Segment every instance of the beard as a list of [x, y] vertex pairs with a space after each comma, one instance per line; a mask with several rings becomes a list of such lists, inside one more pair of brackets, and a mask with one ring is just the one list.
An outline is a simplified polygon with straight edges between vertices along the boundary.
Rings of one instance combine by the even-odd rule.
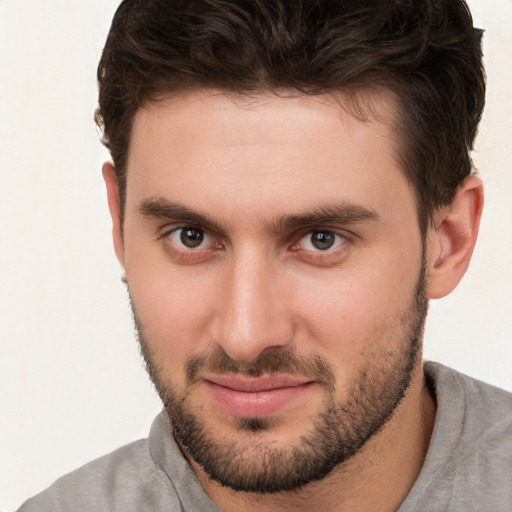
[[[147, 339], [132, 300], [132, 308], [141, 350], [149, 374], [162, 401], [178, 444], [203, 470], [211, 479], [232, 490], [253, 493], [278, 493], [296, 490], [312, 482], [322, 479], [361, 450], [369, 439], [380, 431], [391, 418], [408, 390], [416, 368], [421, 362], [421, 349], [424, 325], [428, 307], [425, 289], [425, 265], [423, 264], [413, 298], [399, 317], [395, 331], [383, 340], [382, 349], [369, 356], [360, 369], [341, 399], [336, 393], [336, 372], [326, 359], [318, 355], [309, 357], [299, 356], [293, 349], [273, 348], [262, 352], [259, 357], [251, 361], [238, 361], [231, 358], [221, 349], [211, 354], [193, 356], [187, 360], [185, 388], [181, 389], [164, 378], [163, 366], [151, 352], [151, 340]], [[286, 445], [272, 438], [272, 429], [276, 420], [272, 418], [235, 418], [235, 428], [239, 435], [219, 431], [209, 423], [207, 413], [193, 401], [194, 384], [203, 370], [220, 374], [228, 373], [255, 377], [263, 375], [285, 374], [306, 376], [323, 388], [324, 394], [322, 409], [311, 422], [312, 426], [297, 439]]]

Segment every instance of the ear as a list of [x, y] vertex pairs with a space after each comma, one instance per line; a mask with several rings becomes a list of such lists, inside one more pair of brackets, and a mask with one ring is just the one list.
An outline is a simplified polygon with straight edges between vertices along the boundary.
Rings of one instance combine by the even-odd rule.
[[121, 220], [121, 209], [120, 204], [118, 184], [114, 165], [110, 162], [105, 162], [102, 168], [102, 172], [106, 187], [108, 203], [113, 225], [113, 231], [112, 229], [114, 247], [117, 258], [124, 269], [124, 247]]
[[435, 216], [434, 225], [429, 231], [427, 239], [427, 255], [428, 259], [427, 278], [427, 296], [432, 299], [440, 298], [450, 293], [458, 284], [467, 270], [477, 238], [483, 205], [483, 186], [481, 180], [475, 176], [469, 176], [458, 190], [451, 204], [439, 209]]

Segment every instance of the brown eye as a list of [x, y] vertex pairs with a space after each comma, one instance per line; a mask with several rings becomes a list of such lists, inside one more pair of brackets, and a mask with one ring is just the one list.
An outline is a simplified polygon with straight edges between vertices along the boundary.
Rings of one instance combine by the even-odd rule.
[[212, 239], [205, 231], [199, 228], [186, 226], [186, 227], [176, 229], [168, 234], [169, 239], [178, 247], [181, 249], [204, 249], [212, 244]]
[[200, 229], [186, 227], [181, 229], [180, 239], [183, 244], [184, 245], [189, 248], [196, 248], [200, 246], [204, 239], [204, 234]]
[[302, 237], [299, 243], [300, 250], [313, 251], [317, 252], [322, 251], [328, 251], [336, 248], [342, 245], [346, 240], [338, 233], [328, 230], [315, 230]]
[[334, 245], [335, 241], [335, 234], [331, 232], [321, 231], [316, 231], [311, 234], [311, 242], [314, 247], [319, 250], [328, 250]]

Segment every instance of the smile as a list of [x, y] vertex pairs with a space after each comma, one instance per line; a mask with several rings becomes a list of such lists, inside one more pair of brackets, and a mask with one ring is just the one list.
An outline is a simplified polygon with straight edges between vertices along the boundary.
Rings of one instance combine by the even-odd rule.
[[256, 378], [252, 378], [230, 375], [217, 375], [202, 379], [217, 404], [230, 415], [241, 418], [262, 418], [271, 416], [276, 414], [304, 394], [315, 383], [310, 380], [301, 379], [290, 376], [267, 376]]

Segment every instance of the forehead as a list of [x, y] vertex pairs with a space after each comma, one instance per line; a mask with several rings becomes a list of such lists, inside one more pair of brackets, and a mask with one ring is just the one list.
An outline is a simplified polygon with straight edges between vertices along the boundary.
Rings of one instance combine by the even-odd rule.
[[[207, 89], [192, 90], [170, 95], [163, 94], [151, 101], [145, 102], [135, 115], [132, 139], [135, 138], [151, 124], [157, 129], [162, 128], [166, 121], [171, 121], [185, 128], [200, 129], [204, 134], [209, 128], [216, 127], [208, 136], [226, 136], [221, 130], [227, 127], [232, 142], [237, 144], [237, 138], [248, 135], [251, 142], [261, 135], [258, 129], [267, 121], [277, 129], [269, 131], [266, 126], [264, 131], [274, 138], [277, 133], [286, 142], [289, 131], [282, 131], [285, 122], [303, 121], [300, 125], [293, 127], [302, 130], [305, 134], [308, 127], [313, 122], [336, 134], [340, 124], [346, 126], [380, 125], [391, 134], [399, 106], [398, 98], [386, 88], [375, 87], [345, 92], [341, 91], [315, 95], [310, 95], [288, 89], [250, 95]], [[244, 125], [244, 131], [232, 131], [236, 125]], [[297, 135], [297, 130], [293, 130], [292, 137]]]
[[249, 208], [255, 209], [255, 201], [266, 203], [273, 212], [280, 206], [283, 211], [294, 205], [306, 208], [317, 207], [323, 202], [373, 202], [377, 207], [384, 196], [397, 193], [397, 183], [410, 201], [411, 191], [399, 167], [392, 123], [396, 110], [396, 100], [392, 94], [381, 90], [361, 92], [354, 96], [328, 94], [313, 96], [283, 91], [279, 94], [263, 94], [250, 97], [239, 97], [215, 91], [201, 90], [149, 103], [136, 113], [128, 158], [127, 203], [158, 196], [186, 202], [189, 207], [199, 207], [203, 210], [219, 209], [218, 197], [224, 196], [230, 207], [219, 208], [227, 215]]

